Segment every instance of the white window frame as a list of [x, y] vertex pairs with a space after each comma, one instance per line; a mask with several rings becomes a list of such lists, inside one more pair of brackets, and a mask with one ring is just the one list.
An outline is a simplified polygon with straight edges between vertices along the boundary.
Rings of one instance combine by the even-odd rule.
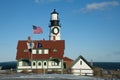
[[38, 52], [38, 54], [42, 54], [43, 53], [42, 49], [39, 49]]
[[48, 54], [49, 53], [49, 49], [44, 49], [44, 54]]
[[36, 49], [32, 49], [32, 54], [36, 54], [37, 52], [37, 50]]

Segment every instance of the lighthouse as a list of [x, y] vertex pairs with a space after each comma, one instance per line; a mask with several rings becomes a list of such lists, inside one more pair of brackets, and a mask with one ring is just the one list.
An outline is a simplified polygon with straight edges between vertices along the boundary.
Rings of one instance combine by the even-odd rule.
[[59, 15], [58, 11], [57, 13], [55, 9], [54, 10], [51, 14], [51, 18], [49, 28], [50, 26], [50, 31], [49, 40], [61, 40], [60, 35], [60, 26], [59, 21], [60, 23], [58, 15]]

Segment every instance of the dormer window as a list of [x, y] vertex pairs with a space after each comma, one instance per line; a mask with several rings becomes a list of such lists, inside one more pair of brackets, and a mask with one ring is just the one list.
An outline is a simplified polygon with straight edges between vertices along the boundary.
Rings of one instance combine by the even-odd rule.
[[41, 49], [38, 51], [40, 55], [41, 53], [42, 55], [42, 49]]
[[34, 48], [32, 51], [32, 54], [36, 54], [36, 50]]
[[48, 49], [44, 49], [44, 54], [48, 54], [49, 52], [49, 50]]
[[41, 42], [40, 44], [39, 42], [37, 45], [37, 48], [41, 48], [42, 46]]
[[57, 52], [57, 49], [53, 49], [53, 52]]
[[23, 52], [30, 52], [28, 51], [30, 50], [27, 49], [23, 50]]
[[32, 54], [49, 54], [49, 49], [32, 49]]

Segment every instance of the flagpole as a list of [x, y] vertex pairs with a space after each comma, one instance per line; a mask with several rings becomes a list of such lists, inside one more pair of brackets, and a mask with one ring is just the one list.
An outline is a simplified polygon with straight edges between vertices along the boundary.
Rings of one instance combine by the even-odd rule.
[[[30, 56], [31, 60], [31, 73], [32, 71], [32, 61], [33, 63], [32, 59], [33, 61], [32, 57], [33, 59], [32, 51], [33, 47], [31, 50], [31, 55], [30, 53], [31, 58]], [[32, 30], [31, 37], [31, 44], [33, 44], [33, 32]]]
[[31, 63], [30, 67], [31, 65], [31, 72], [32, 70], [32, 50], [33, 44], [32, 43], [31, 36], [28, 36], [27, 47], [28, 45], [28, 58], [29, 56], [28, 60], [29, 59]]

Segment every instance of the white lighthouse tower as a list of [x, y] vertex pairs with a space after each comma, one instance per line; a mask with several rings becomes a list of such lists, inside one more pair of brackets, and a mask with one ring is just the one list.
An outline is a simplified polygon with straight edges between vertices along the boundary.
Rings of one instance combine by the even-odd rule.
[[54, 10], [51, 14], [50, 27], [49, 25], [50, 29], [50, 34], [49, 39], [52, 40], [61, 40], [60, 35], [60, 28], [58, 15], [60, 15], [56, 12], [55, 8]]

